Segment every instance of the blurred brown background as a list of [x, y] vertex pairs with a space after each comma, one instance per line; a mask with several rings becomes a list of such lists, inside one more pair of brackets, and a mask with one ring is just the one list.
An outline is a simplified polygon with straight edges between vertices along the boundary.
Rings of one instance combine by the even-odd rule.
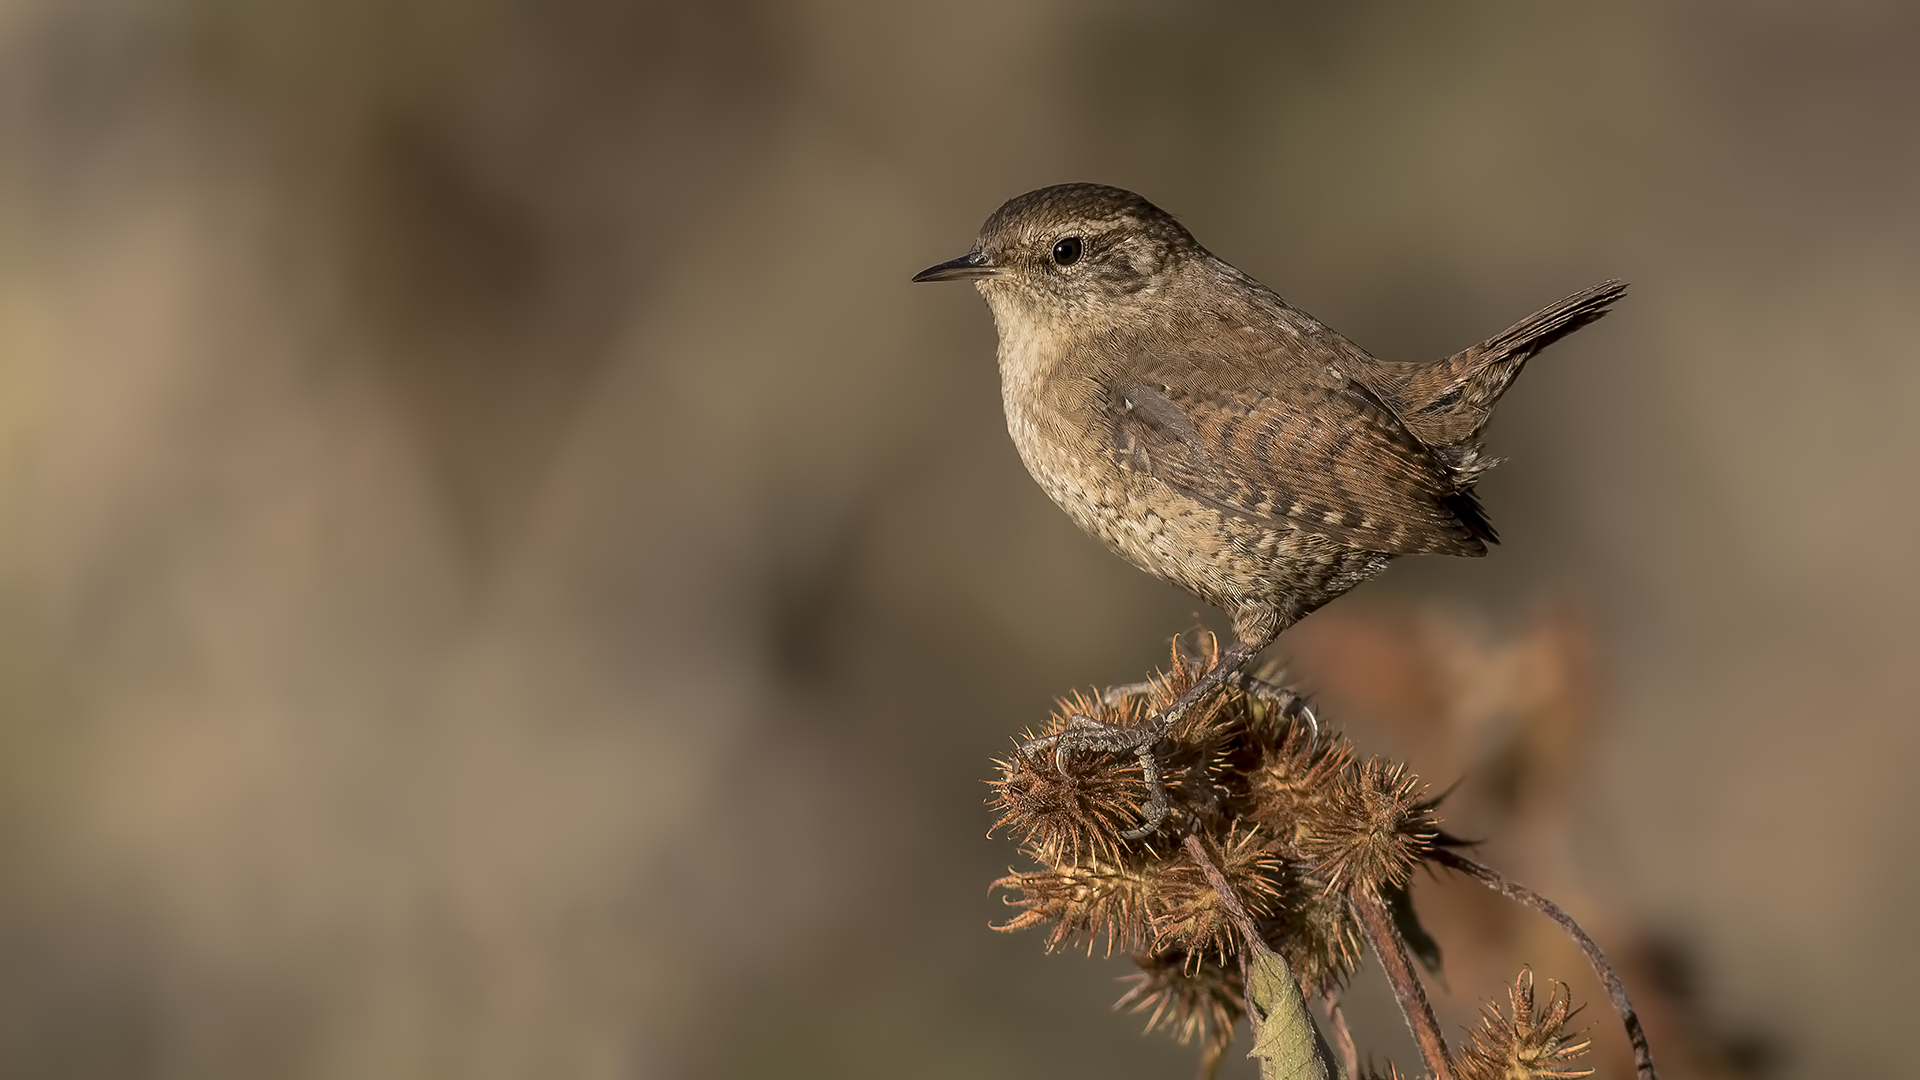
[[[1499, 630], [1551, 601], [1579, 611], [1595, 637], [1595, 737], [1566, 781], [1568, 905], [1651, 928], [1691, 956], [1706, 1016], [1774, 1043], [1777, 1076], [1899, 1075], [1920, 932], [1908, 911], [1916, 886], [1916, 458], [1911, 407], [1920, 394], [1920, 10], [1908, 4], [1156, 4], [1005, 0], [950, 4], [446, 0], [4, 0], [0, 36], [0, 1074], [71, 1077], [1006, 1077], [1187, 1075], [1192, 1054], [1106, 1010], [1121, 970], [985, 930], [1012, 845], [984, 837], [987, 760], [1072, 686], [1138, 678], [1197, 606], [1085, 541], [1026, 478], [1002, 429], [989, 314], [967, 290], [907, 284], [914, 270], [964, 252], [988, 211], [1028, 187], [1081, 178], [1132, 186], [1183, 217], [1205, 244], [1382, 356], [1438, 357], [1604, 276], [1635, 283], [1617, 315], [1546, 354], [1506, 400], [1484, 496], [1508, 543], [1487, 560], [1410, 562], [1346, 603], [1389, 620], [1441, 606]], [[1618, 1039], [1589, 983], [1577, 982], [1600, 1040]], [[1299, 630], [1296, 671], [1311, 679], [1315, 619]]]

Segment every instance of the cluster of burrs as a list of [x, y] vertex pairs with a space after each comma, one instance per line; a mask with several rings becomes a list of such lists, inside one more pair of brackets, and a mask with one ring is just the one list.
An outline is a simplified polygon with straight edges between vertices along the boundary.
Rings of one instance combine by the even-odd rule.
[[[1249, 1017], [1265, 1076], [1362, 1076], [1339, 1005], [1339, 995], [1369, 945], [1379, 957], [1435, 1080], [1585, 1076], [1570, 1064], [1590, 1044], [1567, 1029], [1569, 1002], [1557, 991], [1536, 1015], [1530, 976], [1525, 973], [1457, 1056], [1441, 1036], [1410, 954], [1437, 966], [1438, 952], [1415, 918], [1408, 890], [1415, 869], [1425, 864], [1462, 872], [1557, 919], [1592, 961], [1626, 1025], [1641, 1080], [1655, 1077], [1643, 1034], [1619, 981], [1589, 937], [1557, 906], [1465, 856], [1441, 828], [1426, 786], [1400, 763], [1360, 756], [1342, 736], [1322, 730], [1304, 699], [1282, 686], [1242, 675], [1182, 716], [1158, 742], [1154, 754], [1167, 812], [1158, 828], [1139, 836], [1140, 807], [1151, 798], [1142, 756], [1127, 752], [1059, 752], [1060, 735], [1096, 723], [1122, 729], [1151, 722], [1207, 672], [1214, 657], [1186, 658], [1176, 643], [1171, 666], [1143, 683], [1063, 700], [1044, 731], [1027, 734], [991, 783], [998, 820], [1040, 869], [1011, 872], [996, 883], [1016, 912], [999, 930], [1047, 927], [1049, 951], [1082, 945], [1129, 953], [1140, 969], [1119, 1005], [1149, 1014], [1148, 1026], [1202, 1044], [1201, 1076], [1212, 1076], [1242, 1017]], [[1306, 1032], [1293, 1072], [1278, 1066], [1282, 1022]], [[1304, 1000], [1325, 1006], [1334, 1050], [1305, 1018]]]

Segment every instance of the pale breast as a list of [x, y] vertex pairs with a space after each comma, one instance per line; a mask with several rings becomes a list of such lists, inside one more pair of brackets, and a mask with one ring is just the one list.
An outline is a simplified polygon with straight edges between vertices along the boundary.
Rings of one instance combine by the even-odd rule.
[[1253, 603], [1272, 606], [1278, 611], [1303, 614], [1379, 571], [1386, 564], [1384, 555], [1349, 550], [1319, 534], [1231, 517], [1172, 488], [1149, 475], [1125, 468], [1105, 440], [1074, 432], [1073, 420], [1088, 413], [1044, 381], [1045, 367], [1029, 357], [1002, 356], [1003, 398], [1009, 433], [1022, 460], [1037, 484], [1079, 527], [1135, 566], [1231, 611]]

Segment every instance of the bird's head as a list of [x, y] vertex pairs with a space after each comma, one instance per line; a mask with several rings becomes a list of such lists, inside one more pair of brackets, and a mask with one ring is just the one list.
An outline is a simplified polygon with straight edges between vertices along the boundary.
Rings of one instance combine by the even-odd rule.
[[1208, 254], [1172, 216], [1132, 191], [1097, 184], [1073, 183], [1037, 189], [1009, 200], [986, 220], [970, 253], [919, 272], [913, 281], [973, 280], [1004, 327], [1010, 319], [1075, 319], [1140, 311], [1177, 281], [1183, 266]]

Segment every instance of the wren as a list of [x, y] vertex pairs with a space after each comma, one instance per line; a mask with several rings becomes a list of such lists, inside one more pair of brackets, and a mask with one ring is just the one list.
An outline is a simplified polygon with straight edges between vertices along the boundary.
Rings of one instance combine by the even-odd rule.
[[986, 220], [970, 253], [915, 274], [913, 281], [972, 280], [993, 311], [1007, 425], [1022, 460], [1037, 483], [1080, 527], [1134, 565], [1223, 609], [1231, 619], [1233, 640], [1181, 699], [1145, 724], [1121, 729], [1080, 717], [1065, 734], [1030, 744], [1029, 751], [1051, 746], [1061, 769], [1074, 751], [1136, 752], [1146, 773], [1150, 800], [1135, 838], [1159, 828], [1168, 814], [1153, 747], [1176, 721], [1241, 670], [1285, 629], [1407, 554], [1483, 556], [1497, 537], [1473, 492], [1476, 479], [1496, 462], [1483, 455], [1482, 436], [1495, 404], [1531, 355], [1602, 316], [1625, 293], [1625, 283], [1608, 280], [1550, 305], [1482, 343], [1433, 363], [1382, 362], [1204, 248], [1171, 215], [1128, 190], [1079, 182], [1042, 188], [1007, 201]]

